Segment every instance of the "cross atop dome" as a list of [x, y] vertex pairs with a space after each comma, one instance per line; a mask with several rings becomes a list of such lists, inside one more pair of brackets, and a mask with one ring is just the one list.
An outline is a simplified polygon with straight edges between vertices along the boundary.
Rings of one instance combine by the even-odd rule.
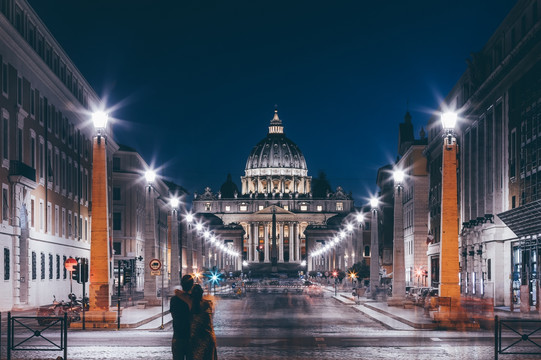
[[274, 115], [274, 116], [270, 123], [269, 130], [269, 134], [283, 134], [283, 129], [282, 122], [278, 116], [277, 108], [275, 108]]

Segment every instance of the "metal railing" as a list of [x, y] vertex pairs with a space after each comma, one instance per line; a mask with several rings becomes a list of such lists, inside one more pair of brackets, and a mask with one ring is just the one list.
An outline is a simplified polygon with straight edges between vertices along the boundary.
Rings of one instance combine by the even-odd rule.
[[[7, 360], [11, 360], [11, 355], [12, 351], [63, 351], [63, 360], [67, 360], [67, 334], [68, 322], [66, 312], [63, 317], [49, 316], [22, 316], [12, 317], [10, 312], [8, 312], [7, 333]], [[47, 320], [51, 322], [44, 326], [39, 324], [38, 320]]]
[[[497, 360], [499, 354], [530, 355], [541, 355], [541, 320], [524, 320], [520, 319], [506, 320], [499, 319], [499, 317], [495, 315], [494, 322], [495, 335], [494, 358]], [[502, 331], [506, 331], [506, 335], [512, 335], [505, 337], [506, 341], [502, 341]]]

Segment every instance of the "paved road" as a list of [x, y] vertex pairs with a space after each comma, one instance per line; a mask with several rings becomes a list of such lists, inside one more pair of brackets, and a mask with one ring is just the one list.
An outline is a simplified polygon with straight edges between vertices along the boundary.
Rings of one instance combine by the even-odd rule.
[[[419, 360], [484, 359], [493, 359], [493, 335], [488, 332], [467, 333], [435, 331], [391, 331], [348, 306], [341, 304], [327, 295], [323, 298], [311, 298], [301, 295], [252, 294], [241, 300], [219, 300], [216, 305], [215, 328], [218, 339], [218, 352], [220, 360], [298, 359], [323, 360], [368, 359]], [[164, 330], [143, 331], [139, 330], [107, 331], [69, 331], [68, 359], [170, 359], [169, 343], [172, 333], [169, 326]], [[40, 353], [25, 351], [13, 353], [13, 359], [54, 359], [62, 353]], [[501, 359], [509, 360], [541, 358], [515, 355], [501, 355]], [[0, 356], [5, 359], [5, 347]]]

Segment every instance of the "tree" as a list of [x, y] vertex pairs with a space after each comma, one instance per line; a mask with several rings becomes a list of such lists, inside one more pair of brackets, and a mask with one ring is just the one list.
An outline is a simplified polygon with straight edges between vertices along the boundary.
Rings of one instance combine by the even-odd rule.
[[352, 272], [356, 274], [357, 279], [361, 280], [370, 276], [370, 268], [366, 263], [364, 259], [361, 261], [356, 263], [348, 269], [348, 273]]

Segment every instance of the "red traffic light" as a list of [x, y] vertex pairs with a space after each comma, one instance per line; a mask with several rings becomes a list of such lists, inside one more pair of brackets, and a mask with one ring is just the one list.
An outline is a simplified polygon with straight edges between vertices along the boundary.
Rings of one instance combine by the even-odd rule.
[[335, 270], [332, 274], [335, 278], [338, 274]]

